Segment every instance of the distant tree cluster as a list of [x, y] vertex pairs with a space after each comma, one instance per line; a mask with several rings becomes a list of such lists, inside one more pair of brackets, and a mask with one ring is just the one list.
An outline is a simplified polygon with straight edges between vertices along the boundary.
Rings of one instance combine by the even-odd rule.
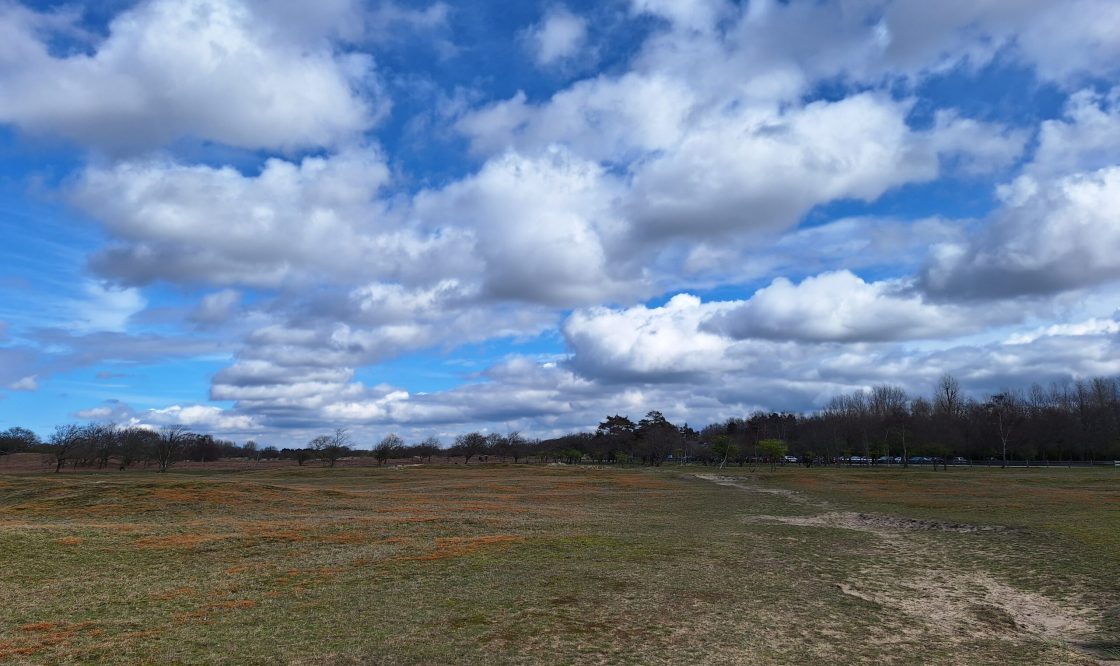
[[17, 426], [0, 432], [0, 455], [27, 452], [50, 454], [56, 472], [66, 467], [153, 466], [164, 472], [179, 459], [206, 462], [226, 458], [295, 460], [300, 466], [315, 460], [331, 468], [342, 458], [372, 456], [380, 466], [399, 459], [430, 463], [437, 455], [449, 462], [548, 462], [661, 465], [667, 461], [717, 465], [776, 464], [796, 461], [806, 465], [847, 461], [898, 460], [902, 465], [916, 455], [943, 461], [955, 456], [1006, 464], [1009, 460], [1090, 461], [1120, 459], [1120, 380], [1104, 378], [1003, 391], [978, 400], [966, 396], [955, 378], [945, 375], [929, 396], [910, 396], [901, 387], [886, 385], [835, 397], [823, 411], [805, 415], [782, 412], [761, 412], [708, 425], [697, 431], [687, 424], [673, 425], [660, 411], [650, 411], [637, 422], [618, 414], [607, 416], [593, 432], [575, 433], [548, 440], [529, 440], [516, 431], [505, 434], [474, 432], [462, 434], [447, 448], [435, 437], [411, 445], [392, 432], [367, 448], [356, 448], [352, 434], [344, 427], [311, 439], [305, 447], [278, 449], [248, 441], [242, 446], [177, 426], [154, 429], [96, 424], [58, 426], [45, 442], [29, 430]]
[[136, 427], [122, 427], [109, 424], [90, 423], [85, 425], [69, 424], [58, 426], [45, 441], [41, 441], [32, 431], [17, 427], [0, 432], [0, 455], [27, 452], [47, 453], [52, 458], [55, 471], [60, 471], [67, 466], [103, 469], [112, 465], [124, 469], [136, 464], [152, 465], [165, 472], [175, 461], [188, 460], [203, 462], [244, 455], [245, 448], [226, 440], [216, 439], [208, 434], [194, 433], [182, 426], [170, 426], [158, 430]]

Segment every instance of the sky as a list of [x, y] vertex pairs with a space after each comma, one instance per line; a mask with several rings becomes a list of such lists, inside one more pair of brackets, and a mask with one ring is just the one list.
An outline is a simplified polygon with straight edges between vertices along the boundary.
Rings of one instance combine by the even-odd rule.
[[0, 429], [20, 425], [45, 435], [60, 422], [177, 425], [239, 441], [294, 447], [339, 426], [362, 447], [393, 431], [410, 440], [477, 430], [543, 437], [592, 428], [609, 413], [640, 417], [650, 410], [695, 426], [765, 410], [814, 411], [837, 395], [889, 383], [923, 395], [947, 372], [973, 394], [1120, 373], [1120, 4], [1112, 0], [750, 0], [608, 0], [597, 2], [189, 0], [0, 2]]

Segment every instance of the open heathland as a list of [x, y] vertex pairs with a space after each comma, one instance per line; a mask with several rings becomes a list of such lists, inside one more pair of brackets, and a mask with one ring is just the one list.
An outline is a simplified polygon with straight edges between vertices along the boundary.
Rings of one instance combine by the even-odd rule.
[[603, 468], [554, 465], [435, 466], [307, 468], [0, 475], [0, 662], [23, 663], [488, 663], [699, 663], [1096, 664], [1120, 658], [1120, 469], [834, 469], [709, 467]]

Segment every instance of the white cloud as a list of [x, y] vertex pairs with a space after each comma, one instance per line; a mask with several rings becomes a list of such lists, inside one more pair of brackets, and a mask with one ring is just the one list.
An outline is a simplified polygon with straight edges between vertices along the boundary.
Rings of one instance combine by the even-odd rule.
[[374, 87], [371, 59], [361, 54], [335, 54], [324, 35], [302, 35], [296, 40], [292, 32], [273, 30], [276, 10], [237, 2], [154, 0], [137, 5], [112, 19], [107, 37], [92, 46], [92, 54], [54, 56], [40, 30], [41, 18], [17, 7], [7, 6], [0, 13], [0, 71], [0, 120], [34, 133], [55, 134], [110, 151], [151, 148], [181, 138], [194, 138], [248, 148], [292, 149], [336, 144], [368, 128], [386, 108], [355, 89]]
[[694, 242], [711, 237], [726, 238], [789, 228], [814, 206], [845, 197], [873, 201], [895, 187], [934, 180], [941, 172], [940, 159], [950, 160], [972, 175], [1008, 167], [1021, 154], [1026, 134], [943, 110], [933, 128], [925, 132], [913, 131], [905, 121], [911, 105], [878, 94], [862, 93], [834, 102], [823, 101], [785, 107], [772, 103], [746, 103], [731, 94], [711, 101], [710, 92], [673, 77], [629, 74], [614, 79], [601, 77], [573, 85], [541, 105], [528, 105], [522, 93], [463, 117], [456, 126], [470, 138], [473, 150], [482, 154], [513, 150], [526, 155], [545, 153], [561, 146], [573, 156], [625, 168], [620, 212], [632, 225], [635, 240], [661, 243], [671, 235], [687, 236]]
[[959, 161], [959, 169], [969, 175], [979, 175], [1008, 168], [1022, 155], [1029, 135], [1025, 130], [1014, 130], [994, 124], [961, 117], [955, 110], [940, 110], [935, 115], [934, 128], [931, 132], [931, 141], [938, 154]]
[[906, 106], [873, 94], [861, 94], [836, 102], [817, 102], [783, 113], [758, 108], [733, 114], [714, 114], [704, 122], [697, 122], [676, 148], [652, 159], [636, 168], [628, 206], [638, 225], [651, 235], [686, 235], [692, 238], [758, 230], [781, 230], [794, 225], [812, 206], [840, 198], [876, 199], [889, 189], [907, 183], [929, 181], [938, 175], [937, 155], [909, 130], [905, 122]]
[[104, 285], [94, 281], [86, 281], [83, 285], [84, 298], [69, 301], [70, 317], [69, 328], [84, 332], [106, 331], [120, 332], [125, 330], [131, 317], [146, 307], [147, 301], [136, 288], [116, 288]]
[[1064, 84], [1090, 77], [1115, 75], [1120, 69], [1120, 6], [1112, 0], [1073, 0], [1069, 1], [1049, 2], [1043, 11], [1033, 13], [1017, 38], [1017, 46], [1041, 76]]
[[1115, 211], [1120, 209], [1120, 167], [1110, 167], [1091, 172], [1075, 174], [1049, 181], [1027, 175], [1021, 176], [1000, 190], [1002, 205], [984, 233], [965, 242], [934, 247], [931, 260], [921, 276], [924, 288], [942, 298], [991, 298], [1054, 293], [1114, 281], [1120, 279], [1120, 226], [1116, 222]]
[[325, 157], [307, 157], [297, 163], [270, 158], [257, 176], [246, 176], [231, 167], [189, 166], [161, 159], [123, 161], [111, 167], [88, 167], [72, 190], [71, 201], [104, 224], [119, 241], [91, 259], [95, 271], [132, 285], [161, 280], [229, 285], [275, 286], [323, 275], [352, 278], [377, 270], [391, 275], [412, 264], [428, 245], [449, 241], [424, 239], [394, 226], [376, 196], [390, 176], [378, 150], [357, 148]]
[[715, 314], [728, 311], [734, 303], [703, 303], [694, 296], [682, 294], [674, 297], [662, 307], [652, 309], [642, 306], [621, 310], [594, 308], [574, 312], [563, 325], [563, 332], [574, 354], [573, 363], [580, 369], [595, 368], [608, 375], [615, 374], [620, 378], [636, 374], [649, 379], [664, 378], [678, 378], [683, 375], [717, 369], [722, 363], [731, 344], [729, 339], [702, 329], [701, 323]]
[[887, 217], [856, 217], [839, 219], [821, 225], [798, 228], [768, 243], [734, 242], [717, 242], [691, 243], [682, 267], [685, 271], [697, 279], [706, 279], [712, 282], [748, 283], [778, 274], [793, 277], [831, 271], [872, 269], [893, 274], [904, 274], [925, 260], [932, 245], [961, 241], [967, 228], [965, 223], [937, 218], [910, 220]]
[[988, 327], [995, 321], [1013, 321], [1018, 317], [1019, 308], [1011, 315], [990, 307], [971, 309], [958, 306], [929, 304], [906, 283], [896, 280], [869, 283], [848, 271], [844, 270], [811, 277], [796, 285], [784, 278], [778, 278], [737, 307], [712, 320], [711, 325], [736, 337], [758, 337], [782, 340], [825, 341], [880, 341], [956, 337]]
[[148, 410], [136, 415], [141, 423], [160, 425], [181, 425], [191, 428], [202, 428], [208, 430], [233, 431], [254, 429], [255, 425], [254, 421], [251, 417], [230, 413], [218, 407], [203, 405], [173, 405], [165, 408]]
[[471, 256], [481, 263], [483, 293], [498, 299], [544, 303], [561, 306], [594, 302], [642, 290], [639, 278], [618, 272], [625, 268], [612, 261], [612, 248], [624, 240], [625, 224], [613, 207], [618, 185], [598, 164], [575, 158], [566, 151], [557, 148], [534, 160], [511, 153], [487, 162], [478, 173], [441, 190], [421, 193], [416, 199], [415, 214], [430, 226], [441, 224], [459, 225], [472, 231], [476, 239]]
[[1031, 175], [1041, 178], [1060, 176], [1088, 170], [1093, 170], [1115, 165], [1120, 154], [1120, 87], [1116, 87], [1107, 95], [1102, 95], [1090, 90], [1080, 90], [1069, 97], [1062, 118], [1044, 121], [1039, 129], [1038, 146], [1028, 171]]
[[103, 420], [108, 419], [114, 415], [114, 409], [107, 406], [103, 406], [99, 407], [76, 411], [74, 414], [75, 417], [80, 419], [97, 420]]
[[1060, 336], [1073, 337], [1112, 335], [1120, 334], [1120, 321], [1113, 319], [1093, 318], [1085, 321], [1052, 325], [1011, 335], [1004, 344], [1015, 345], [1029, 344], [1046, 337]]
[[669, 21], [674, 27], [690, 30], [703, 31], [712, 30], [718, 18], [730, 14], [731, 8], [724, 0], [631, 0], [631, 11], [637, 14], [650, 14]]
[[473, 151], [480, 154], [502, 153], [510, 149], [529, 154], [540, 152], [554, 145], [562, 145], [582, 157], [603, 162], [626, 163], [646, 153], [670, 148], [683, 137], [695, 101], [689, 86], [676, 79], [654, 74], [643, 75], [631, 72], [616, 78], [601, 76], [578, 82], [556, 93], [545, 105], [529, 105], [522, 91], [508, 99], [471, 112], [459, 120], [456, 127], [470, 138]]
[[8, 387], [10, 390], [21, 391], [37, 391], [39, 387], [37, 375], [29, 375], [9, 384]]
[[[1112, 326], [1093, 322], [1050, 327], [1008, 344], [1002, 339], [977, 345], [949, 332], [928, 344], [910, 347], [890, 342], [868, 342], [852, 339], [842, 320], [847, 306], [840, 304], [824, 315], [832, 322], [840, 315], [842, 326], [826, 325], [824, 331], [793, 327], [789, 336], [736, 340], [711, 324], [742, 306], [743, 301], [704, 302], [682, 294], [661, 307], [614, 310], [599, 308], [575, 312], [565, 326], [573, 354], [569, 366], [597, 388], [584, 394], [599, 394], [589, 402], [611, 409], [625, 402], [628, 389], [642, 392], [641, 405], [672, 404], [680, 391], [708, 404], [696, 414], [743, 413], [752, 407], [804, 410], [822, 406], [832, 395], [885, 382], [900, 384], [912, 392], [925, 393], [939, 375], [949, 372], [979, 391], [1072, 378], [1111, 375], [1120, 371], [1120, 338]], [[900, 318], [889, 303], [870, 307], [869, 317], [886, 310], [895, 323]], [[902, 318], [924, 319], [928, 313], [910, 316], [903, 303]], [[1077, 344], [1069, 344], [1070, 335], [1077, 335]]]
[[585, 48], [587, 37], [587, 20], [574, 14], [561, 4], [549, 10], [540, 23], [528, 29], [524, 35], [536, 63], [541, 66], [547, 67], [576, 56]]

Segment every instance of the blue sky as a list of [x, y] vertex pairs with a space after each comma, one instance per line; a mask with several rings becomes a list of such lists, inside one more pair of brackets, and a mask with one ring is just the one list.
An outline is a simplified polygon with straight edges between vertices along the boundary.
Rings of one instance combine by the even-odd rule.
[[700, 424], [761, 409], [814, 410], [838, 394], [891, 382], [922, 395], [947, 371], [973, 393], [1120, 373], [1120, 6], [1109, 0], [968, 2], [644, 0], [500, 3], [214, 0], [88, 3], [0, 2], [0, 421], [46, 433], [59, 422], [92, 420], [157, 426], [179, 424], [239, 441], [297, 445], [335, 427], [350, 427], [360, 444], [394, 431], [410, 439], [479, 429], [547, 436], [592, 427], [607, 414], [661, 410], [672, 420]]

